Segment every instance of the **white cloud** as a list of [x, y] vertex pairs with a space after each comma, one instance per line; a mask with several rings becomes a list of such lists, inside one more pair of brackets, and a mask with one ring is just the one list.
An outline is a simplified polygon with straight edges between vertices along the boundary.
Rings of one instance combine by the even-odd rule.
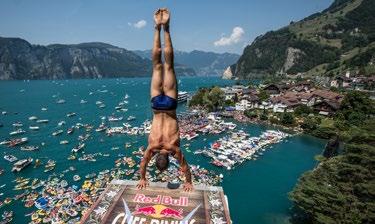
[[243, 28], [239, 27], [234, 27], [230, 36], [228, 37], [223, 36], [218, 40], [214, 42], [214, 45], [217, 46], [226, 46], [238, 43], [239, 42], [240, 42], [245, 32], [244, 32]]
[[140, 29], [146, 26], [147, 24], [148, 23], [144, 20], [139, 20], [138, 22], [134, 23], [128, 22], [128, 25], [138, 29]]

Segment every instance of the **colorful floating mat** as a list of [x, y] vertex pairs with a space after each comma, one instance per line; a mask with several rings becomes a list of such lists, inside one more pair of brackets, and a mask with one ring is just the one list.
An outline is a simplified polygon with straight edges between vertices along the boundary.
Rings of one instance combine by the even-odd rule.
[[184, 192], [182, 188], [174, 189], [167, 188], [167, 183], [151, 183], [145, 190], [138, 190], [136, 187], [137, 181], [121, 180], [113, 180], [99, 198], [82, 218], [81, 223], [86, 224], [146, 224], [231, 224], [227, 199], [221, 187], [207, 186], [194, 186], [194, 191], [190, 192]]

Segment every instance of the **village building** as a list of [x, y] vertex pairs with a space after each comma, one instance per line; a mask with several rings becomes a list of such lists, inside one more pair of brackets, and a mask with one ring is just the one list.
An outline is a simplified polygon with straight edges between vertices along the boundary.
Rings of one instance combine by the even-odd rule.
[[289, 87], [288, 91], [297, 92], [310, 92], [313, 87], [313, 84], [311, 82], [305, 81], [300, 81], [302, 82], [298, 82], [294, 84]]
[[317, 103], [313, 105], [314, 110], [318, 112], [319, 114], [327, 116], [334, 114], [340, 107], [340, 103], [331, 101], [325, 100]]
[[258, 108], [260, 103], [259, 97], [257, 95], [253, 94], [247, 94], [249, 95], [244, 95], [240, 98], [239, 102], [236, 103], [236, 110], [242, 111], [252, 109]]

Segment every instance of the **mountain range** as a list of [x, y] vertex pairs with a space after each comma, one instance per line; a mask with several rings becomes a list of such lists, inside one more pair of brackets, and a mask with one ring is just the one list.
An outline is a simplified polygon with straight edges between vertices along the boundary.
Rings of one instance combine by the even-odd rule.
[[289, 75], [293, 76], [297, 75], [301, 75], [305, 77], [324, 76], [334, 76], [339, 75], [347, 71], [368, 75], [375, 74], [375, 1], [371, 0], [335, 0], [327, 9], [309, 16], [297, 22], [291, 21], [290, 24], [278, 30], [268, 32], [263, 35], [259, 36], [249, 45], [244, 50], [239, 60], [225, 71], [223, 77], [228, 78], [249, 79], [270, 76]]
[[[100, 78], [151, 76], [152, 63], [150, 59], [151, 51], [131, 51], [108, 44], [104, 43], [96, 42], [76, 44], [70, 44], [34, 45], [20, 38], [10, 38], [0, 37], [0, 80], [48, 79]], [[198, 51], [186, 52], [176, 51], [175, 58], [175, 70], [178, 76], [187, 76], [221, 74], [224, 68], [233, 63], [238, 59], [239, 55], [226, 53], [220, 54], [209, 52]]]
[[[187, 52], [175, 50], [174, 53], [174, 60], [177, 65], [183, 65], [193, 69], [198, 75], [205, 76], [220, 76], [228, 66], [236, 62], [240, 56], [238, 54], [228, 53], [220, 53], [208, 52], [196, 50], [190, 51], [192, 52]], [[142, 57], [147, 59], [151, 59], [151, 50], [144, 50], [142, 51], [133, 51], [137, 54]]]

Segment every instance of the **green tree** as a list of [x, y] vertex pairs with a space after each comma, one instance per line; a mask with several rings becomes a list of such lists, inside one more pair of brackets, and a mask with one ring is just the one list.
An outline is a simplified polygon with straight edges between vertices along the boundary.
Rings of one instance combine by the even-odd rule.
[[209, 92], [204, 95], [203, 99], [205, 104], [209, 110], [210, 111], [217, 111], [219, 107], [221, 107], [223, 106], [225, 101], [225, 97], [224, 93], [219, 87], [215, 86]]
[[306, 105], [302, 104], [302, 105], [297, 106], [294, 111], [295, 115], [307, 115], [311, 113], [313, 113], [313, 109], [309, 107]]
[[281, 116], [281, 123], [285, 125], [292, 125], [294, 122], [294, 117], [292, 113], [290, 113], [284, 112]]
[[207, 91], [207, 90], [208, 89], [203, 88], [199, 89], [196, 93], [197, 94], [194, 94], [192, 98], [189, 102], [189, 107], [194, 106], [203, 106], [204, 104], [204, 96], [206, 95]]
[[263, 111], [260, 116], [260, 119], [263, 120], [268, 120], [268, 114], [266, 110], [263, 110]]
[[257, 115], [256, 111], [252, 110], [245, 110], [244, 112], [245, 116], [247, 116], [249, 118], [254, 119], [252, 118], [257, 118], [258, 115]]
[[258, 96], [261, 101], [265, 101], [265, 100], [269, 99], [270, 96], [269, 95], [265, 90], [261, 89], [259, 92]]
[[347, 93], [344, 98], [341, 104], [341, 106], [337, 116], [341, 116], [342, 115], [344, 119], [353, 124], [356, 125], [362, 124], [364, 121], [375, 114], [375, 110], [374, 103], [369, 97], [366, 93], [361, 92], [357, 91], [352, 91], [348, 93]]
[[305, 117], [302, 124], [301, 123], [301, 128], [305, 130], [306, 131], [310, 132], [316, 130], [320, 123], [320, 121], [319, 121], [314, 117]]

